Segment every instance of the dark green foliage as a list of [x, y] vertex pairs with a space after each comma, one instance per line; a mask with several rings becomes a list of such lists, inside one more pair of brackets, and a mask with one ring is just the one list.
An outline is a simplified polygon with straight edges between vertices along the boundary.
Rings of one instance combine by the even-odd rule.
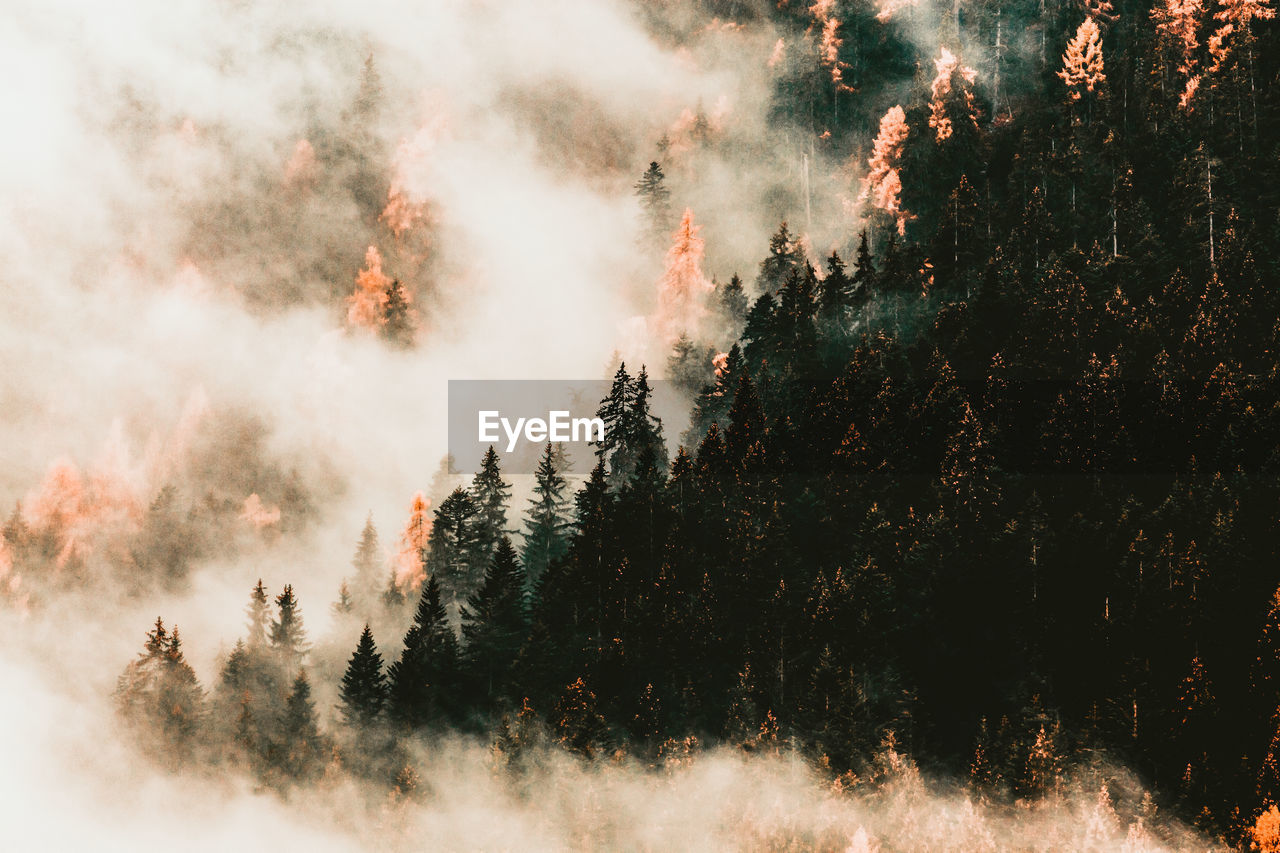
[[742, 281], [735, 273], [727, 283], [717, 285], [715, 296], [715, 309], [718, 317], [730, 338], [737, 338], [747, 317], [748, 299]]
[[788, 229], [786, 222], [782, 222], [770, 241], [768, 255], [761, 264], [755, 288], [762, 294], [767, 295], [775, 293], [786, 281], [792, 273], [798, 270], [803, 261], [802, 255]]
[[376, 721], [383, 711], [387, 700], [387, 680], [382, 668], [383, 663], [381, 655], [377, 651], [371, 630], [366, 623], [342, 679], [340, 695], [343, 718], [350, 725], [369, 725]]
[[604, 441], [595, 442], [597, 457], [608, 466], [608, 478], [611, 488], [618, 489], [628, 483], [636, 473], [638, 461], [647, 453], [652, 464], [661, 469], [666, 466], [667, 455], [661, 420], [649, 411], [651, 391], [646, 368], [642, 366], [638, 375], [633, 378], [627, 373], [624, 362], [616, 371], [608, 397], [601, 401], [597, 414], [605, 423]]
[[478, 694], [491, 701], [509, 678], [511, 669], [527, 634], [529, 620], [525, 573], [508, 538], [504, 536], [495, 550], [481, 585], [461, 609], [461, 630], [465, 645], [465, 657], [470, 676], [477, 681]]
[[483, 555], [477, 530], [479, 510], [471, 493], [459, 486], [435, 510], [426, 565], [427, 574], [438, 581], [441, 593], [451, 603], [465, 598], [478, 582], [483, 565]]
[[669, 190], [665, 184], [665, 176], [659, 162], [652, 162], [634, 188], [640, 204], [644, 225], [644, 241], [650, 245], [659, 247], [664, 246], [669, 234], [674, 228]]
[[[885, 773], [872, 757], [884, 744], [970, 781], [981, 796], [1052, 797], [1082, 764], [1125, 763], [1156, 788], [1157, 798], [1237, 843], [1245, 816], [1280, 795], [1280, 614], [1276, 525], [1280, 496], [1280, 267], [1276, 259], [1280, 27], [1258, 21], [1240, 52], [1205, 77], [1189, 110], [1170, 48], [1152, 37], [1148, 6], [1120, 7], [1105, 32], [1107, 95], [1068, 105], [1055, 70], [1080, 9], [978, 6], [946, 18], [947, 44], [988, 60], [971, 84], [957, 72], [941, 109], [953, 132], [940, 140], [929, 123], [929, 60], [908, 37], [924, 20], [877, 22], [874, 6], [839, 3], [843, 90], [809, 50], [792, 50], [774, 74], [772, 117], [782, 134], [831, 162], [864, 157], [885, 108], [902, 102], [910, 129], [901, 165], [904, 233], [873, 213], [855, 245], [838, 244], [819, 277], [784, 224], [764, 247], [750, 300], [737, 276], [717, 288], [710, 341], [679, 341], [667, 372], [695, 395], [690, 427], [668, 468], [661, 424], [650, 413], [648, 376], [619, 366], [599, 411], [608, 428], [569, 521], [563, 471], [545, 449], [521, 549], [529, 586], [505, 534], [506, 489], [494, 457], [437, 508], [425, 584], [402, 652], [390, 669], [389, 717], [415, 727], [506, 718], [497, 738], [502, 766], [518, 774], [542, 712], [553, 736], [582, 756], [600, 756], [629, 739], [635, 752], [694, 732], [765, 752], [790, 742], [816, 761], [872, 781]], [[262, 753], [278, 732], [288, 668], [267, 654], [269, 602], [260, 584], [251, 600], [249, 637], [228, 656], [215, 699], [229, 737]], [[169, 653], [167, 636], [154, 641], [120, 692], [145, 720]], [[751, 6], [792, 45], [813, 37], [807, 3]], [[371, 525], [357, 554], [353, 601], [379, 586]], [[637, 188], [654, 234], [668, 199], [655, 163]], [[16, 556], [57, 553], [16, 515], [4, 530]], [[170, 513], [159, 497], [144, 553], [165, 555]], [[854, 236], [816, 207], [806, 233]], [[281, 610], [270, 644], [299, 657]], [[465, 651], [451, 629], [449, 605], [461, 605]], [[720, 144], [703, 117], [695, 153]], [[990, 38], [997, 13], [1010, 47], [997, 53]], [[801, 202], [786, 191], [776, 204], [794, 218]], [[727, 355], [708, 371], [708, 343]], [[182, 740], [190, 713], [169, 724]]]
[[486, 564], [501, 538], [506, 534], [506, 508], [511, 495], [510, 485], [503, 480], [496, 451], [490, 445], [481, 461], [481, 466], [473, 478], [471, 493], [476, 510], [473, 529], [476, 550], [475, 559]]
[[606, 722], [598, 710], [596, 697], [580, 677], [567, 687], [552, 713], [553, 727], [561, 744], [566, 748], [587, 758], [595, 756], [608, 749], [610, 742], [610, 733]]
[[536, 584], [550, 564], [564, 555], [568, 547], [568, 499], [565, 493], [567, 483], [557, 468], [553, 446], [549, 441], [535, 473], [535, 487], [526, 516], [521, 560], [530, 583]]
[[424, 583], [411, 627], [406, 632], [400, 657], [389, 667], [389, 712], [393, 718], [413, 727], [442, 722], [460, 705], [455, 692], [459, 685], [459, 651], [457, 639], [441, 600], [440, 586], [433, 575]]

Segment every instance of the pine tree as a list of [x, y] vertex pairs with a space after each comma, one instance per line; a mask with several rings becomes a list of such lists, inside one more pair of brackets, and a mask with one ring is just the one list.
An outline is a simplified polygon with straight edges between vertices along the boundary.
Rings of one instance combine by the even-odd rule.
[[760, 370], [765, 363], [773, 361], [778, 353], [781, 341], [778, 327], [777, 304], [775, 297], [769, 293], [765, 293], [754, 302], [747, 316], [741, 339], [744, 343], [744, 355], [752, 370]]
[[412, 346], [417, 326], [416, 313], [410, 303], [410, 296], [399, 280], [395, 279], [387, 285], [382, 303], [381, 323], [378, 331], [383, 339], [400, 348], [408, 348]]
[[1105, 81], [1104, 62], [1101, 44], [1101, 34], [1097, 25], [1093, 18], [1089, 17], [1082, 22], [1063, 55], [1063, 70], [1057, 73], [1067, 87], [1069, 97], [1073, 101], [1079, 101], [1087, 94], [1093, 94]]
[[404, 646], [399, 659], [389, 667], [389, 712], [395, 718], [414, 727], [442, 721], [457, 705], [457, 697], [453, 694], [457, 687], [459, 654], [457, 639], [442, 603], [440, 588], [433, 574], [423, 586], [413, 621], [404, 638]]
[[934, 60], [936, 74], [931, 86], [929, 127], [934, 130], [936, 143], [943, 144], [951, 140], [972, 137], [976, 132], [976, 110], [972, 88], [976, 75], [975, 70], [964, 65], [962, 60], [945, 47], [941, 47], [939, 58]]
[[338, 596], [332, 606], [332, 610], [335, 616], [340, 618], [350, 615], [355, 607], [351, 595], [349, 585], [345, 579], [340, 583]]
[[204, 707], [204, 695], [194, 671], [185, 661], [178, 628], [168, 631], [158, 617], [152, 630], [147, 633], [143, 651], [135, 661], [131, 662], [118, 680], [115, 696], [118, 710], [123, 718], [141, 733], [156, 739], [152, 742], [158, 747], [161, 757], [170, 762], [180, 761], [190, 756], [200, 729]]
[[650, 163], [648, 168], [635, 186], [635, 192], [639, 200], [644, 222], [644, 241], [655, 246], [661, 246], [671, 229], [672, 213], [670, 202], [670, 192], [665, 185], [665, 176], [659, 163], [655, 161]]
[[435, 510], [426, 566], [428, 577], [436, 579], [441, 593], [451, 603], [465, 598], [478, 582], [478, 567], [482, 567], [476, 530], [478, 509], [470, 492], [459, 486]]
[[827, 262], [827, 273], [819, 284], [818, 295], [818, 316], [828, 323], [842, 321], [844, 309], [849, 306], [851, 283], [845, 271], [845, 265], [838, 253], [833, 251]]
[[526, 515], [524, 540], [521, 559], [527, 573], [529, 582], [536, 585], [548, 566], [568, 552], [568, 500], [565, 494], [567, 484], [555, 465], [552, 443], [548, 442], [535, 474], [535, 488]]
[[277, 615], [271, 624], [270, 631], [271, 647], [287, 670], [291, 671], [300, 665], [308, 647], [300, 611], [291, 584], [286, 584], [281, 594], [276, 597]]
[[776, 292], [793, 272], [798, 269], [803, 259], [802, 255], [784, 220], [770, 240], [769, 255], [761, 264], [757, 282], [757, 289], [763, 294], [768, 295]]
[[688, 395], [697, 394], [714, 377], [716, 351], [712, 347], [700, 348], [687, 335], [682, 333], [673, 346], [666, 367], [666, 378]]
[[876, 288], [875, 281], [876, 272], [869, 246], [867, 229], [862, 229], [860, 236], [854, 266], [854, 273], [851, 279], [851, 286], [853, 293], [853, 305], [860, 307], [867, 304], [874, 294]]
[[653, 318], [653, 332], [664, 342], [674, 341], [681, 334], [700, 335], [708, 312], [708, 301], [714, 290], [714, 284], [703, 274], [702, 265], [706, 243], [700, 235], [703, 226], [695, 225], [692, 209], [686, 209], [679, 225], [671, 236], [671, 243], [664, 260], [664, 271], [659, 283], [657, 314]]
[[525, 573], [508, 538], [504, 536], [499, 542], [482, 583], [461, 610], [462, 634], [466, 644], [465, 651], [471, 674], [479, 680], [479, 694], [489, 699], [494, 698], [502, 688], [528, 631], [529, 620]]
[[324, 750], [324, 745], [319, 730], [310, 684], [304, 669], [299, 669], [287, 698], [281, 723], [281, 741], [278, 747], [278, 766], [283, 772], [297, 780], [305, 780], [313, 777], [318, 773]]
[[432, 528], [432, 519], [428, 516], [429, 502], [422, 491], [415, 493], [411, 503], [409, 517], [401, 534], [393, 563], [391, 577], [384, 601], [392, 611], [403, 603], [407, 595], [416, 593], [425, 577], [427, 569]]
[[266, 644], [270, 608], [268, 596], [261, 578], [252, 590], [249, 606], [245, 609], [248, 617], [248, 644], [251, 649], [260, 649]]
[[379, 566], [381, 558], [378, 535], [370, 512], [362, 531], [351, 564], [355, 572], [354, 579], [356, 599], [365, 604], [374, 596], [379, 580]]
[[723, 426], [728, 424], [728, 413], [733, 401], [736, 390], [744, 370], [742, 350], [736, 342], [718, 365], [713, 385], [702, 390], [696, 399], [688, 431], [682, 437], [682, 444], [693, 448], [699, 444], [712, 424], [718, 422]]
[[552, 722], [560, 743], [567, 749], [587, 758], [592, 758], [607, 748], [610, 740], [607, 723], [599, 711], [596, 696], [586, 685], [581, 677], [566, 687], [564, 693], [552, 712]]
[[371, 725], [381, 714], [387, 701], [387, 688], [386, 677], [382, 669], [382, 659], [377, 650], [370, 627], [366, 624], [342, 678], [340, 695], [344, 720], [350, 725]]
[[651, 413], [649, 407], [651, 392], [646, 368], [642, 365], [641, 370], [631, 385], [629, 405], [621, 422], [622, 442], [609, 461], [611, 485], [617, 489], [630, 482], [637, 469], [638, 461], [648, 453], [652, 470], [665, 471], [668, 461], [661, 419]]
[[905, 225], [912, 217], [901, 205], [902, 182], [900, 170], [904, 155], [905, 143], [909, 135], [905, 112], [899, 104], [888, 110], [880, 122], [879, 131], [874, 141], [872, 154], [868, 161], [868, 170], [863, 180], [859, 201], [870, 204], [900, 234], [905, 233]]
[[606, 463], [611, 463], [612, 459], [625, 444], [626, 438], [626, 425], [632, 405], [633, 381], [626, 369], [625, 362], [621, 362], [615, 374], [608, 395], [601, 401], [596, 415], [603, 420], [605, 428], [603, 440], [593, 442], [597, 458]]
[[365, 266], [357, 273], [355, 290], [347, 299], [347, 325], [349, 329], [381, 333], [385, 315], [385, 307], [392, 280], [384, 274], [382, 268], [382, 257], [376, 246], [370, 245], [366, 251]]
[[734, 274], [726, 284], [717, 287], [715, 304], [717, 314], [722, 326], [730, 338], [735, 338], [740, 333], [747, 314], [748, 302], [743, 283], [738, 275]]
[[475, 518], [474, 533], [477, 551], [476, 558], [486, 564], [502, 537], [506, 535], [506, 511], [511, 492], [510, 484], [502, 479], [498, 455], [491, 444], [483, 456], [480, 469], [474, 476], [471, 487], [471, 493], [477, 510]]

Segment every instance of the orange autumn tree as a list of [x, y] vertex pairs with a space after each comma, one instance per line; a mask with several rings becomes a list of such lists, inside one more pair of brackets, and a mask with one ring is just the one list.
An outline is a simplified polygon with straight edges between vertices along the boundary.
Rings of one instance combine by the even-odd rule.
[[[1196, 52], [1199, 46], [1198, 33], [1204, 14], [1203, 0], [1163, 0], [1156, 4], [1149, 16], [1156, 29], [1157, 43], [1160, 56], [1170, 58], [1176, 63], [1176, 70], [1183, 79], [1180, 107], [1187, 110], [1200, 83], [1200, 76], [1197, 72], [1198, 62]], [[1167, 72], [1162, 68], [1162, 74], [1167, 77]]]
[[702, 271], [705, 243], [700, 235], [701, 226], [695, 225], [692, 210], [686, 208], [679, 225], [672, 235], [672, 244], [666, 255], [664, 272], [659, 285], [659, 301], [656, 320], [657, 330], [665, 341], [674, 341], [682, 332], [694, 338], [707, 312], [707, 299], [714, 287]]
[[[1258, 110], [1257, 103], [1257, 87], [1254, 68], [1254, 51], [1255, 37], [1252, 31], [1253, 20], [1272, 20], [1277, 13], [1268, 0], [1220, 0], [1219, 9], [1212, 17], [1221, 24], [1208, 40], [1208, 49], [1212, 62], [1207, 73], [1216, 76], [1226, 67], [1232, 58], [1243, 54], [1243, 58], [1237, 58], [1233, 65], [1232, 73], [1221, 80], [1228, 85], [1242, 87], [1247, 83], [1250, 99], [1255, 142], [1257, 137]], [[1243, 145], [1243, 115], [1236, 117], [1240, 125]]]
[[1280, 811], [1274, 803], [1268, 809], [1260, 814], [1249, 832], [1252, 849], [1264, 853], [1280, 853]]
[[1063, 70], [1056, 74], [1067, 87], [1069, 97], [1072, 102], [1080, 101], [1085, 95], [1095, 93], [1105, 82], [1104, 62], [1099, 28], [1093, 18], [1087, 17], [1079, 27], [1063, 55]]
[[890, 20], [901, 10], [905, 8], [912, 8], [918, 5], [919, 0], [878, 0], [876, 19], [881, 22], [886, 22]]
[[401, 535], [397, 552], [393, 559], [392, 587], [405, 596], [419, 589], [426, 577], [426, 557], [432, 526], [432, 520], [429, 514], [430, 502], [420, 490], [414, 495], [411, 505], [409, 518]]
[[380, 329], [383, 323], [384, 310], [391, 281], [383, 272], [381, 255], [376, 246], [370, 245], [366, 252], [364, 268], [357, 274], [355, 291], [348, 297], [347, 326], [353, 329], [363, 329], [376, 332]]
[[1251, 25], [1254, 20], [1269, 20], [1275, 17], [1275, 9], [1269, 5], [1270, 0], [1220, 0], [1219, 9], [1212, 17], [1222, 25], [1209, 37], [1208, 46], [1213, 62], [1209, 73], [1215, 73], [1222, 68], [1235, 47], [1241, 43], [1249, 48], [1249, 64], [1252, 65], [1252, 34]]
[[905, 143], [909, 133], [904, 110], [900, 105], [895, 105], [882, 117], [871, 155], [868, 161], [868, 171], [864, 178], [859, 200], [892, 217], [900, 234], [905, 233], [905, 222], [911, 217], [901, 206], [900, 196], [902, 187], [899, 171]]
[[838, 120], [839, 92], [853, 91], [843, 80], [844, 71], [849, 66], [840, 59], [840, 52], [843, 42], [839, 34], [841, 22], [835, 15], [835, 0], [817, 0], [808, 8], [818, 32], [817, 53], [819, 66], [826, 71], [834, 87], [834, 98], [833, 105], [834, 115]]
[[939, 58], [934, 60], [936, 74], [931, 86], [930, 114], [929, 125], [935, 132], [936, 141], [940, 144], [951, 138], [957, 129], [955, 121], [962, 121], [976, 129], [977, 118], [972, 86], [976, 78], [976, 69], [963, 65], [959, 57], [943, 46]]

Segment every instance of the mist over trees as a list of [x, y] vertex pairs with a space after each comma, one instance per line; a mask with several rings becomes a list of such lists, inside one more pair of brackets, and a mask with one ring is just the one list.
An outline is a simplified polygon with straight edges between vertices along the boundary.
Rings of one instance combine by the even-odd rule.
[[[533, 802], [569, 778], [604, 802], [637, 777], [675, 790], [701, 768], [792, 767], [814, 798], [864, 810], [858, 826], [816, 819], [766, 831], [744, 817], [734, 841], [745, 849], [1000, 849], [1037, 844], [1036, 821], [1070, 813], [1043, 836], [1062, 849], [1280, 848], [1280, 260], [1280, 30], [1271, 0], [1033, 3], [830, 0], [772, 3], [705, 1], [635, 6], [653, 44], [702, 62], [708, 32], [729, 40], [763, 97], [761, 128], [698, 92], [675, 121], [644, 122], [644, 143], [616, 129], [636, 116], [599, 110], [577, 90], [502, 91], [512, 142], [585, 153], [557, 175], [627, 203], [627, 228], [592, 281], [637, 303], [609, 367], [610, 391], [596, 404], [607, 431], [577, 470], [548, 442], [531, 477], [513, 477], [491, 447], [476, 470], [378, 498], [399, 507], [395, 521], [341, 517], [338, 497], [380, 487], [332, 474], [323, 456], [343, 449], [198, 394], [131, 459], [123, 426], [91, 465], [60, 458], [13, 505], [0, 529], [0, 603], [17, 624], [72, 610], [87, 598], [169, 606], [210, 589], [199, 578], [247, 556], [256, 562], [238, 636], [194, 636], [164, 613], [133, 625], [141, 649], [113, 670], [112, 717], [133, 751], [174, 778], [229, 776], [287, 804], [349, 791], [380, 821], [447, 798], [452, 750], [477, 749], [502, 806]], [[254, 171], [219, 198], [181, 197], [179, 255], [230, 277], [239, 257], [290, 254], [289, 268], [241, 286], [246, 315], [284, 331], [294, 313], [313, 312], [331, 338], [307, 350], [309, 412], [323, 413], [331, 353], [359, 352], [340, 367], [409, 399], [402, 366], [467, 332], [503, 344], [494, 318], [509, 311], [481, 285], [448, 211], [423, 176], [449, 183], [424, 163], [453, 143], [447, 109], [423, 119], [388, 89], [378, 44], [344, 45], [342, 108], [318, 111], [272, 173]], [[627, 847], [633, 838], [596, 808], [570, 847]], [[665, 423], [652, 411], [655, 378], [673, 382], [688, 396], [688, 425]], [[457, 306], [470, 300], [494, 309], [479, 330], [454, 329]], [[545, 274], [520, 285], [565, 312]], [[228, 151], [234, 142], [192, 125], [175, 133], [180, 147], [208, 132]], [[334, 578], [327, 600], [299, 592], [315, 577]], [[925, 818], [952, 808], [967, 815], [949, 829]], [[564, 114], [537, 122], [542, 97]], [[750, 211], [728, 212], [739, 185]], [[395, 142], [387, 127], [418, 126]]]

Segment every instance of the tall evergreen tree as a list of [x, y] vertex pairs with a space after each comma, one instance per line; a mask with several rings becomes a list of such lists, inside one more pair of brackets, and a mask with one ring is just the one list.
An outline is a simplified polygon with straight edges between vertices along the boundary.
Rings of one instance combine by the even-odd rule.
[[550, 564], [564, 555], [568, 548], [568, 500], [565, 494], [567, 483], [556, 468], [553, 447], [549, 441], [535, 473], [534, 491], [526, 515], [524, 540], [521, 558], [530, 583], [536, 584]]
[[457, 639], [442, 602], [440, 588], [433, 574], [423, 586], [413, 621], [404, 638], [404, 647], [399, 658], [389, 669], [389, 710], [393, 717], [414, 727], [444, 721], [458, 705], [459, 652]]
[[266, 645], [267, 633], [270, 622], [270, 607], [268, 595], [260, 578], [251, 592], [250, 602], [246, 609], [246, 614], [248, 618], [248, 644], [251, 649], [259, 649]]
[[625, 362], [621, 362], [615, 374], [608, 395], [601, 401], [596, 415], [603, 420], [605, 428], [603, 440], [593, 442], [597, 458], [609, 465], [615, 455], [625, 446], [626, 436], [626, 426], [631, 409], [633, 393], [633, 381], [626, 369]]
[[505, 682], [529, 628], [529, 620], [525, 573], [508, 538], [504, 536], [496, 548], [482, 583], [461, 611], [462, 634], [466, 644], [465, 653], [471, 676], [479, 681], [478, 688], [482, 696], [492, 699]]
[[277, 765], [282, 772], [297, 780], [307, 780], [318, 774], [324, 755], [324, 742], [320, 733], [309, 680], [304, 669], [299, 669], [286, 700], [280, 727], [280, 740], [276, 750]]
[[382, 307], [382, 323], [378, 331], [383, 339], [400, 348], [407, 348], [412, 346], [416, 329], [415, 314], [409, 303], [409, 297], [399, 279], [393, 279], [387, 288], [385, 300]]
[[487, 562], [502, 537], [506, 535], [506, 511], [511, 492], [510, 484], [503, 481], [498, 456], [491, 444], [482, 459], [480, 468], [472, 479], [471, 492], [476, 509], [474, 524], [474, 533], [477, 561]]
[[286, 584], [282, 592], [276, 597], [277, 615], [271, 624], [270, 631], [271, 647], [287, 670], [292, 671], [299, 667], [308, 648], [302, 617], [291, 584]]
[[644, 239], [650, 246], [664, 246], [673, 227], [669, 190], [665, 184], [665, 174], [657, 161], [651, 163], [635, 186], [635, 192], [639, 200], [644, 224]]
[[384, 708], [387, 698], [387, 682], [382, 667], [382, 659], [377, 650], [370, 627], [366, 624], [342, 678], [340, 695], [344, 720], [350, 725], [369, 725], [378, 719]]
[[426, 564], [426, 570], [429, 576], [437, 580], [442, 595], [450, 602], [462, 600], [477, 585], [482, 567], [482, 553], [476, 528], [479, 522], [476, 503], [469, 490], [458, 487], [435, 510]]
[[770, 239], [769, 254], [761, 264], [757, 284], [757, 290], [764, 295], [775, 293], [786, 281], [788, 277], [800, 267], [802, 256], [784, 221]]

